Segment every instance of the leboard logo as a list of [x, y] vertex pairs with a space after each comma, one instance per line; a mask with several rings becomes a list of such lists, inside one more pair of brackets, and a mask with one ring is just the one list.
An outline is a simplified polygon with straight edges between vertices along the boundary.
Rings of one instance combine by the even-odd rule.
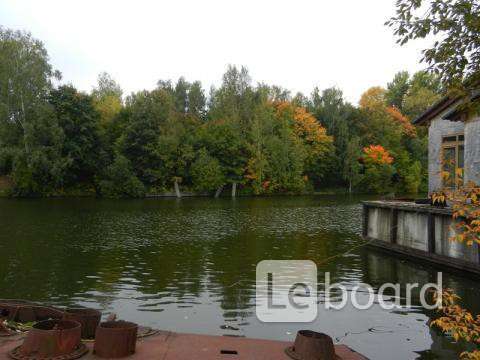
[[[358, 310], [366, 310], [377, 304], [385, 310], [399, 309], [412, 306], [412, 298], [415, 290], [419, 294], [414, 297], [419, 299], [424, 309], [431, 310], [440, 308], [442, 304], [442, 273], [437, 273], [437, 283], [428, 283], [421, 286], [417, 283], [405, 283], [403, 293], [401, 284], [386, 283], [374, 289], [370, 284], [358, 283], [348, 286], [337, 283], [332, 284], [329, 271], [325, 273], [325, 281], [322, 285], [322, 301], [318, 299], [317, 268], [313, 261], [305, 260], [265, 260], [258, 263], [256, 270], [256, 317], [263, 322], [312, 322], [317, 318], [319, 304], [323, 304], [326, 310], [341, 310], [349, 303]], [[436, 301], [428, 301], [428, 293], [437, 292]], [[404, 305], [399, 302], [401, 298], [405, 301]]]
[[310, 261], [296, 260], [267, 260], [259, 262], [256, 269], [256, 315], [259, 320], [265, 322], [310, 322], [316, 319], [317, 313], [317, 268], [314, 262]]

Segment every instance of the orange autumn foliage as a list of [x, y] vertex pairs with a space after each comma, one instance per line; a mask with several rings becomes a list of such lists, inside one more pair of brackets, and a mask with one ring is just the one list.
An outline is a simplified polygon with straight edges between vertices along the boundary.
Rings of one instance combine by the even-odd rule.
[[276, 107], [277, 113], [278, 114], [282, 114], [283, 112], [291, 110], [293, 107], [293, 106], [290, 102], [286, 101], [274, 101], [268, 103]]
[[275, 103], [278, 118], [287, 117], [293, 117], [294, 124], [293, 125], [294, 135], [298, 138], [302, 140], [305, 144], [309, 146], [308, 156], [310, 161], [314, 161], [315, 159], [324, 155], [331, 150], [331, 145], [333, 144], [333, 140], [332, 136], [327, 135], [327, 131], [319, 122], [306, 108], [293, 105], [292, 103], [285, 101]]
[[416, 137], [417, 133], [416, 134], [416, 129], [406, 116], [403, 115], [397, 108], [393, 106], [390, 106], [386, 108], [387, 113], [398, 123], [402, 126], [404, 134], [410, 137]]
[[317, 120], [316, 118], [303, 107], [296, 107], [294, 113], [294, 121], [295, 119], [294, 130], [296, 135], [304, 139], [307, 143], [311, 144], [320, 143], [328, 143], [331, 141], [331, 137], [327, 135], [326, 130]]
[[[462, 243], [471, 246], [480, 244], [480, 187], [471, 181], [465, 185], [463, 183], [463, 170], [458, 168], [455, 182], [456, 188], [445, 188], [444, 190], [433, 193], [432, 198], [433, 202], [442, 202], [446, 204], [448, 199], [453, 211], [453, 228], [455, 235], [450, 237], [450, 241]], [[431, 326], [435, 326], [450, 336], [456, 341], [462, 341], [476, 345], [476, 349], [464, 352], [460, 355], [460, 359], [480, 360], [480, 315], [474, 315], [460, 306], [457, 302], [460, 298], [450, 290], [443, 290], [442, 297], [442, 306], [439, 310], [441, 316], [431, 322]], [[439, 298], [439, 293], [435, 295]]]
[[363, 151], [365, 155], [364, 158], [365, 162], [368, 163], [381, 165], [386, 164], [391, 164], [394, 159], [390, 154], [383, 146], [379, 145], [371, 145], [364, 148]]
[[359, 101], [360, 108], [365, 110], [374, 111], [381, 110], [385, 105], [385, 96], [386, 90], [380, 87], [376, 86], [377, 87], [372, 87], [363, 93]]
[[[441, 302], [442, 306], [437, 311], [439, 312], [440, 316], [431, 322], [430, 326], [439, 328], [443, 332], [449, 335], [457, 342], [461, 340], [471, 344], [480, 345], [480, 315], [475, 316], [471, 313], [461, 307], [458, 302], [461, 298], [450, 289], [442, 289]], [[463, 352], [460, 356], [461, 359], [465, 359], [476, 360], [480, 359], [480, 352], [477, 348], [477, 350]], [[433, 301], [436, 303], [441, 294], [435, 292]]]

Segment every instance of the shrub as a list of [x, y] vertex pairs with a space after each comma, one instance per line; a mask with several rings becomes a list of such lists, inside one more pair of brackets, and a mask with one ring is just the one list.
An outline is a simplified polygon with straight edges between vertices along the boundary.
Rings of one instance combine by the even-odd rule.
[[216, 189], [225, 183], [225, 177], [219, 162], [217, 159], [211, 156], [207, 153], [206, 149], [202, 148], [199, 152], [199, 155], [195, 162], [192, 164], [191, 171], [192, 178], [195, 190], [200, 191], [211, 191]]
[[124, 157], [125, 156], [118, 155], [110, 166], [106, 170], [104, 179], [99, 181], [99, 189], [102, 196], [116, 198], [130, 197], [134, 198], [145, 197], [145, 187], [141, 181], [133, 174], [129, 160]]

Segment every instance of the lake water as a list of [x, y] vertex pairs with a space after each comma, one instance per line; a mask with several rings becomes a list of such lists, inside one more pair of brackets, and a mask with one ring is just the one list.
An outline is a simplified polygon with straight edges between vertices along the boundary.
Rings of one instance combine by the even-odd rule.
[[[349, 307], [341, 311], [325, 310], [320, 302], [318, 319], [308, 324], [262, 323], [255, 316], [255, 269], [258, 262], [265, 259], [311, 259], [318, 265], [319, 281], [323, 281], [325, 272], [331, 272], [332, 281], [351, 287], [361, 282], [371, 284], [376, 289], [385, 282], [405, 283], [417, 282], [421, 285], [436, 279], [437, 269], [416, 261], [410, 261], [361, 246], [361, 199], [357, 197], [310, 196], [260, 198], [216, 199], [212, 198], [124, 200], [64, 199], [0, 200], [0, 298], [23, 298], [61, 306], [81, 305], [100, 309], [106, 314], [114, 311], [121, 318], [166, 330], [216, 335], [239, 336], [293, 341], [296, 331], [305, 328], [328, 333], [334, 340], [348, 345], [372, 359], [452, 359], [460, 348], [427, 326], [432, 314], [419, 307], [418, 295], [414, 299], [412, 308], [384, 311], [377, 304], [363, 312]], [[478, 313], [479, 286], [478, 282], [444, 271], [444, 286], [453, 288], [463, 297], [464, 305]]]

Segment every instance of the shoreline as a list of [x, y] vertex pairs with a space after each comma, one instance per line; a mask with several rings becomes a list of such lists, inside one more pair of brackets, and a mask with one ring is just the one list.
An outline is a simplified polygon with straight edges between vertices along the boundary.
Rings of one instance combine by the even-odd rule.
[[[182, 192], [180, 197], [177, 197], [174, 191], [169, 192], [155, 193], [148, 193], [143, 197], [107, 197], [99, 196], [95, 193], [88, 192], [66, 193], [60, 193], [47, 195], [29, 196], [13, 196], [0, 192], [0, 199], [40, 199], [63, 198], [81, 198], [104, 199], [143, 199], [166, 198], [210, 198], [215, 199], [214, 193], [210, 193]], [[282, 197], [305, 196], [332, 195], [374, 195], [376, 194], [356, 193], [358, 192], [349, 193], [340, 188], [338, 189], [330, 189], [322, 191], [307, 192], [301, 193], [279, 193], [257, 194], [250, 193], [242, 194], [239, 191], [235, 197], [233, 197], [226, 193], [217, 198], [242, 198], [265, 197]]]

